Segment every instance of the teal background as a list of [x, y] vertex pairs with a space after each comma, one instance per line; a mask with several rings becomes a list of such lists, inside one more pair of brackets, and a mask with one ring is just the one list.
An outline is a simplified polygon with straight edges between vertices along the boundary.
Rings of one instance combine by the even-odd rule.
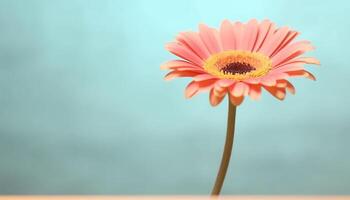
[[209, 104], [207, 94], [201, 94], [190, 100], [184, 99], [183, 90], [189, 80], [183, 79], [165, 83], [162, 78], [165, 73], [158, 68], [160, 64], [175, 57], [164, 50], [164, 44], [172, 40], [178, 31], [195, 30], [200, 21], [217, 28], [223, 18], [246, 21], [252, 18], [263, 19], [268, 18], [280, 25], [288, 25], [302, 33], [299, 39], [310, 39], [318, 49], [310, 54], [321, 60], [322, 67], [308, 67], [319, 79], [315, 82], [305, 79], [293, 79], [298, 93], [281, 102], [265, 93], [258, 103], [249, 99], [238, 108], [235, 147], [232, 160], [223, 190], [223, 194], [350, 194], [350, 142], [349, 65], [350, 3], [344, 0], [322, 1], [317, 0], [273, 1], [234, 1], [230, 0], [214, 1], [187, 0], [167, 1], [132, 0], [128, 1], [108, 0], [62, 0], [58, 1], [36, 0], [0, 0], [0, 194], [208, 194], [214, 181], [220, 160], [225, 134], [227, 102], [213, 109]]

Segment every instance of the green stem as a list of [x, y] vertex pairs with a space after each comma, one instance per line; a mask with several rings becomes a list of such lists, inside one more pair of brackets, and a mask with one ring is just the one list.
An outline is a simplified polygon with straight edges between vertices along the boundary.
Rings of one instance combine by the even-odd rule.
[[236, 112], [236, 106], [232, 104], [229, 99], [227, 127], [226, 139], [224, 149], [220, 166], [214, 186], [211, 194], [212, 196], [216, 196], [220, 194], [221, 189], [223, 185], [226, 174], [230, 159], [233, 145], [234, 137], [235, 122]]

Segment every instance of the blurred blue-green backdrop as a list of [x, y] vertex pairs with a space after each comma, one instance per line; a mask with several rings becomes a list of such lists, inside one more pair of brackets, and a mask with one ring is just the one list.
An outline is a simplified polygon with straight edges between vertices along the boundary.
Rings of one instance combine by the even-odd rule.
[[164, 50], [164, 44], [173, 39], [177, 32], [185, 30], [197, 30], [197, 24], [201, 21], [217, 28], [224, 18], [246, 21], [251, 18], [263, 19], [269, 18], [279, 25], [288, 25], [302, 33], [299, 39], [310, 39], [318, 49], [310, 54], [321, 59], [322, 66], [318, 68], [310, 67], [319, 80], [315, 82], [304, 79], [294, 79], [298, 93], [281, 102], [265, 93], [259, 102], [247, 101], [238, 109], [235, 149], [223, 192], [225, 194], [350, 194], [350, 143], [349, 65], [350, 3], [344, 0], [322, 1], [317, 0], [247, 1], [220, 0], [216, 1], [188, 0], [167, 1], [133, 0], [62, 0], [58, 1], [36, 0], [0, 0], [0, 194], [209, 194], [218, 168], [225, 136], [226, 114], [226, 102], [214, 109], [209, 105], [207, 93], [186, 101], [182, 92], [188, 80], [162, 81], [164, 72], [158, 69], [160, 64], [174, 57]]

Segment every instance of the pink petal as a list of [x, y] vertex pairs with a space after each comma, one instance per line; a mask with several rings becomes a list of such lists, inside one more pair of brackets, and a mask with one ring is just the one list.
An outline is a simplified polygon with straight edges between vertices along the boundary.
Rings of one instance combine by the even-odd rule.
[[178, 71], [192, 71], [200, 73], [206, 73], [206, 71], [202, 69], [197, 68], [185, 67], [176, 67], [178, 68], [173, 68], [173, 70]]
[[168, 62], [167, 62], [163, 64], [162, 64], [160, 68], [164, 70], [174, 69], [176, 68], [183, 67], [197, 69], [202, 69], [202, 68], [198, 66], [183, 60], [172, 60]]
[[186, 98], [190, 98], [195, 95], [198, 91], [199, 87], [199, 84], [197, 82], [193, 81], [191, 82], [190, 82], [187, 86], [185, 90], [185, 96]]
[[320, 61], [315, 58], [311, 57], [296, 57], [296, 58], [289, 60], [289, 61], [282, 64], [276, 66], [276, 67], [283, 66], [290, 64], [311, 64], [320, 65]]
[[177, 40], [182, 43], [186, 45], [196, 54], [203, 60], [206, 60], [210, 55], [210, 54], [207, 48], [198, 34], [194, 32], [182, 32], [184, 33], [180, 33]]
[[289, 77], [289, 75], [283, 72], [277, 72], [273, 70], [268, 73], [268, 74], [263, 77], [261, 77], [259, 83], [263, 85], [271, 87], [276, 85], [277, 84], [277, 80], [285, 79]]
[[224, 50], [234, 50], [235, 48], [235, 36], [233, 31], [233, 27], [230, 21], [228, 20], [224, 20], [221, 25], [220, 30], [220, 36], [223, 49]]
[[231, 94], [230, 93], [229, 98], [232, 104], [236, 105], [234, 106], [239, 106], [243, 101], [244, 100], [244, 96], [242, 96], [236, 97]]
[[303, 64], [296, 64], [292, 63], [290, 64], [284, 65], [276, 68], [276, 67], [271, 70], [271, 72], [282, 72], [291, 71], [302, 70], [305, 68], [301, 65]]
[[315, 81], [316, 79], [314, 75], [309, 72], [305, 70], [300, 70], [296, 71], [290, 71], [285, 73], [287, 74], [291, 77], [304, 77]]
[[255, 43], [257, 39], [258, 35], [258, 30], [259, 26], [257, 20], [255, 19], [253, 19], [249, 21], [245, 27], [244, 33], [243, 42], [242, 48], [243, 50], [252, 51]]
[[276, 85], [276, 81], [275, 77], [270, 75], [270, 76], [263, 77], [260, 82], [265, 86], [274, 86]]
[[264, 53], [265, 55], [270, 56], [278, 47], [285, 38], [287, 35], [289, 31], [289, 28], [287, 27], [283, 27], [279, 29], [272, 35], [270, 40], [266, 41], [260, 50], [260, 52]]
[[245, 95], [249, 90], [249, 86], [246, 84], [242, 82], [238, 82], [230, 88], [230, 92], [233, 96], [237, 97]]
[[209, 74], [199, 74], [201, 75], [195, 76], [194, 75], [193, 80], [198, 82], [201, 81], [212, 79], [218, 79], [214, 76]]
[[246, 79], [241, 82], [244, 82], [250, 84], [259, 84], [261, 79], [262, 78], [248, 78], [250, 79]]
[[287, 46], [279, 52], [274, 56], [272, 58], [272, 65], [275, 66], [279, 65], [292, 59], [302, 54], [306, 51], [310, 51], [310, 50], [314, 49], [313, 46], [311, 46], [310, 42], [306, 41], [300, 41], [291, 44]]
[[308, 64], [313, 64], [320, 65], [320, 61], [315, 58], [311, 57], [300, 57], [296, 58], [292, 60], [289, 61], [294, 62], [302, 62]]
[[176, 55], [195, 64], [199, 66], [202, 66], [203, 62], [203, 60], [199, 57], [191, 50], [184, 46], [174, 42], [172, 43], [168, 43], [170, 44], [166, 45], [166, 49], [175, 55]]
[[262, 46], [263, 46], [265, 42], [270, 40], [271, 37], [275, 30], [274, 24], [271, 22], [267, 20], [265, 20], [260, 24], [258, 34], [258, 38], [256, 43], [254, 47], [254, 51], [259, 51]]
[[212, 89], [215, 85], [217, 81], [218, 80], [213, 79], [209, 79], [211, 80], [208, 80], [197, 82], [199, 86], [199, 92], [204, 92]]
[[273, 70], [268, 74], [269, 77], [274, 79], [277, 80], [281, 79], [285, 79], [289, 77], [289, 75], [283, 72], [280, 72]]
[[292, 94], [295, 94], [295, 88], [290, 82], [286, 80], [287, 83], [286, 90]]
[[216, 91], [216, 89], [214, 88], [212, 89], [211, 90], [209, 95], [209, 99], [212, 106], [216, 106], [221, 103], [225, 96], [227, 92], [227, 90], [225, 90], [221, 92]]
[[283, 79], [282, 80], [278, 80], [276, 86], [277, 87], [281, 88], [285, 88], [287, 85], [287, 81]]
[[207, 27], [206, 25], [202, 24], [200, 24], [199, 27], [199, 33], [200, 37], [204, 43], [211, 54], [213, 54], [221, 51], [222, 49], [219, 34], [215, 29]]
[[271, 56], [274, 56], [276, 54], [286, 46], [296, 37], [300, 34], [299, 33], [295, 31], [289, 31], [289, 32], [285, 38], [277, 48], [272, 54]]
[[244, 31], [245, 25], [240, 22], [235, 22], [237, 23], [233, 24], [233, 30], [235, 37], [235, 44], [236, 50], [243, 50], [244, 40], [243, 42], [244, 36]]
[[261, 96], [261, 85], [250, 85], [249, 88], [249, 96], [254, 100], [258, 100]]
[[267, 91], [275, 97], [280, 100], [283, 100], [285, 98], [286, 94], [285, 89], [283, 88], [271, 87], [263, 86]]
[[177, 77], [191, 77], [195, 76], [199, 74], [198, 72], [190, 71], [172, 71], [168, 73], [164, 78], [164, 80], [167, 80], [168, 81], [173, 79]]
[[295, 89], [293, 85], [288, 81], [284, 79], [282, 80], [280, 80], [278, 81], [276, 86], [280, 88], [284, 88], [289, 92], [292, 94], [295, 94]]
[[234, 85], [235, 81], [228, 79], [221, 79], [217, 81], [217, 84], [222, 87], [230, 87], [233, 83]]

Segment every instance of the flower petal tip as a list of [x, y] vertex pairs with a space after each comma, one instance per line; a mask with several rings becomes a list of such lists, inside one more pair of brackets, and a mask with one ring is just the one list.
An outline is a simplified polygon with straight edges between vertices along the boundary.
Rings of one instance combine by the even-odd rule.
[[170, 43], [168, 43], [164, 45], [164, 48], [169, 51], [169, 49]]
[[321, 64], [319, 60], [315, 58], [314, 59], [314, 63], [313, 64], [320, 66], [321, 66]]
[[243, 102], [244, 98], [244, 96], [236, 97], [232, 95], [229, 95], [230, 101], [233, 105], [238, 106]]
[[184, 94], [186, 99], [190, 99], [192, 97], [198, 92], [199, 86], [197, 82], [193, 81], [186, 87]]
[[187, 99], [189, 99], [193, 97], [195, 93], [195, 92], [190, 91], [190, 92], [187, 90], [185, 90], [184, 97]]
[[296, 90], [295, 90], [294, 86], [290, 87], [286, 87], [286, 92], [287, 90], [290, 94], [295, 95], [296, 94]]
[[307, 73], [306, 78], [307, 78], [313, 81], [316, 81], [316, 77], [310, 73]]
[[219, 104], [214, 104], [214, 103], [210, 101], [210, 105], [213, 107], [215, 107]]
[[175, 77], [171, 72], [167, 74], [163, 79], [163, 80], [168, 81], [169, 81], [175, 78]]
[[285, 99], [286, 94], [281, 92], [276, 94], [277, 99], [281, 100], [281, 101]]

